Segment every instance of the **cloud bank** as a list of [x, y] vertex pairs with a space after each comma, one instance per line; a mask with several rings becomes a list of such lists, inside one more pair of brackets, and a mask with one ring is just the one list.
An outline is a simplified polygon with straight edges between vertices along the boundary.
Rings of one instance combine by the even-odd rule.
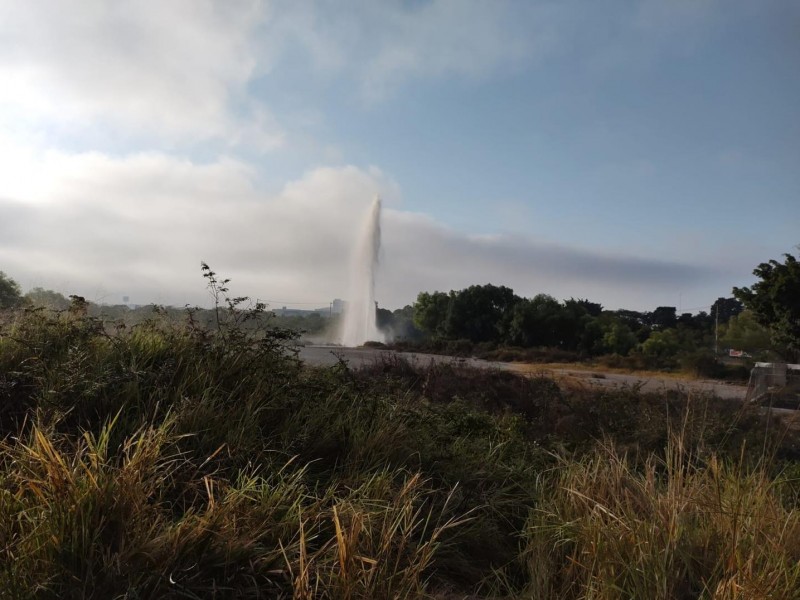
[[[466, 235], [424, 215], [404, 211], [400, 185], [378, 167], [310, 165], [304, 174], [265, 192], [261, 157], [293, 144], [292, 119], [273, 112], [273, 87], [288, 70], [315, 83], [299, 86], [297, 114], [317, 114], [308, 89], [345, 89], [363, 101], [378, 102], [416, 80], [488, 79], [536, 64], [580, 39], [587, 47], [603, 42], [578, 34], [586, 23], [609, 20], [608, 30], [650, 40], [661, 30], [701, 19], [709, 11], [684, 1], [669, 9], [649, 0], [639, 3], [637, 11], [597, 9], [586, 18], [582, 3], [451, 0], [399, 2], [357, 2], [346, 12], [333, 3], [200, 0], [176, 0], [156, 5], [145, 0], [112, 3], [92, 0], [70, 5], [57, 0], [0, 3], [0, 268], [30, 287], [39, 285], [114, 303], [127, 294], [134, 302], [207, 303], [198, 265], [202, 259], [235, 282], [236, 292], [280, 303], [323, 304], [346, 293], [348, 257], [361, 216], [376, 192], [384, 196], [384, 257], [377, 295], [384, 306], [396, 307], [412, 301], [419, 290], [452, 290], [476, 283], [506, 284], [525, 296], [545, 291], [559, 297], [589, 297], [610, 306], [648, 307], [674, 302], [679, 293], [705, 303], [729, 289], [730, 271], [649, 257], [603, 254], [577, 247], [555, 231], [546, 241], [518, 235]], [[303, 139], [310, 146], [329, 142]]]
[[0, 265], [25, 286], [42, 285], [108, 302], [119, 302], [124, 294], [137, 303], [205, 304], [209, 301], [198, 269], [201, 259], [234, 282], [234, 291], [277, 304], [326, 305], [332, 298], [346, 296], [349, 258], [365, 211], [376, 193], [384, 196], [383, 253], [377, 293], [380, 304], [394, 308], [413, 301], [419, 291], [456, 289], [477, 283], [507, 284], [524, 296], [546, 291], [559, 297], [586, 296], [608, 305], [647, 306], [663, 303], [664, 295], [706, 285], [712, 275], [711, 269], [649, 259], [601, 255], [572, 247], [513, 236], [470, 236], [450, 229], [424, 215], [403, 211], [399, 185], [377, 168], [316, 168], [270, 195], [259, 188], [255, 171], [248, 164], [229, 158], [202, 165], [156, 153], [141, 153], [118, 159], [95, 153], [72, 155], [51, 152], [23, 169], [38, 185], [24, 197], [0, 185]]
[[413, 3], [358, 2], [348, 11], [323, 3], [273, 3], [257, 0], [239, 2], [178, 0], [157, 4], [144, 0], [111, 3], [91, 0], [77, 5], [51, 0], [0, 3], [0, 126], [54, 138], [85, 141], [156, 140], [163, 145], [178, 146], [207, 141], [268, 152], [284, 145], [287, 135], [270, 109], [269, 87], [254, 91], [253, 84], [264, 80], [281, 64], [301, 69], [304, 55], [319, 79], [344, 78], [354, 82], [365, 98], [378, 98], [410, 79], [447, 74], [477, 77], [527, 60], [547, 44], [545, 33], [531, 31], [514, 13], [512, 3], [459, 0]]

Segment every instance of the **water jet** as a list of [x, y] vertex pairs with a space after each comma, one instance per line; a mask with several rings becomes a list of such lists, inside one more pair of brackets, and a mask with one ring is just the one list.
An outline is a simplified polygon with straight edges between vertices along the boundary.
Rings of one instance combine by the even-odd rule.
[[384, 335], [378, 330], [376, 321], [375, 282], [381, 243], [380, 219], [381, 215], [381, 199], [377, 195], [372, 204], [368, 215], [362, 226], [351, 264], [351, 273], [348, 299], [344, 312], [339, 341], [344, 346], [359, 346], [368, 341], [384, 341]]

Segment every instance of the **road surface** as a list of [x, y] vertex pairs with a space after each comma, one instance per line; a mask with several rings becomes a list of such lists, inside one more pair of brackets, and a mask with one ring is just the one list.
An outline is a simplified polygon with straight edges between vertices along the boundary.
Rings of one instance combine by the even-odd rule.
[[709, 392], [721, 398], [736, 400], [745, 400], [747, 386], [734, 385], [713, 381], [614, 373], [604, 372], [600, 369], [586, 370], [492, 361], [470, 358], [461, 359], [448, 356], [419, 353], [403, 352], [362, 347], [354, 348], [335, 346], [305, 346], [300, 349], [300, 358], [309, 364], [320, 366], [332, 366], [341, 358], [352, 367], [357, 368], [371, 363], [385, 356], [398, 355], [411, 361], [423, 364], [455, 361], [461, 364], [482, 368], [492, 368], [532, 374], [547, 374], [576, 383], [599, 387], [641, 386], [644, 391], [659, 391], [667, 389], [679, 389], [689, 391]]

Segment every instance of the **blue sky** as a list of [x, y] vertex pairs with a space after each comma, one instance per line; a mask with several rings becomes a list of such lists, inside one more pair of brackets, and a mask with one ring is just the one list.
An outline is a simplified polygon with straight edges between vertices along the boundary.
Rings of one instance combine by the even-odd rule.
[[349, 255], [362, 218], [375, 192], [385, 197], [384, 246], [377, 297], [391, 309], [412, 301], [419, 290], [454, 289], [474, 283], [506, 284], [523, 294], [588, 297], [611, 308], [705, 307], [736, 285], [749, 284], [757, 263], [795, 250], [800, 236], [800, 5], [792, 1], [696, 0], [602, 2], [519, 2], [460, 0], [397, 2], [168, 2], [54, 2], [0, 0], [0, 160], [0, 268], [28, 287], [39, 285], [114, 303], [125, 294], [137, 302], [207, 302], [197, 267], [202, 259], [234, 279], [238, 293], [304, 306], [346, 295]]

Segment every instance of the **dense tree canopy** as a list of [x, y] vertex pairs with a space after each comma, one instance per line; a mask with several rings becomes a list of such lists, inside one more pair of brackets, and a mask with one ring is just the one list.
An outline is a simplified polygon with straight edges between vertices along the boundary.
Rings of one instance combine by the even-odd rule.
[[[617, 355], [622, 357], [634, 355], [646, 364], [656, 367], [675, 367], [699, 356], [713, 364], [717, 312], [723, 332], [723, 346], [759, 352], [768, 350], [769, 344], [764, 341], [763, 328], [755, 322], [751, 312], [742, 315], [743, 304], [734, 298], [717, 298], [712, 307], [712, 313], [683, 313], [678, 317], [676, 307], [660, 306], [649, 312], [626, 310], [605, 311], [600, 304], [583, 299], [558, 300], [548, 294], [539, 294], [529, 298], [521, 298], [506, 286], [475, 285], [459, 291], [420, 293], [415, 304], [404, 309], [407, 316], [413, 314], [413, 324], [418, 328], [399, 336], [405, 339], [427, 339], [445, 343], [465, 341], [497, 347], [502, 346], [556, 349], [584, 356]], [[386, 311], [380, 315], [383, 328], [395, 332], [400, 316]]]
[[11, 278], [7, 276], [4, 272], [0, 271], [0, 309], [13, 307], [18, 305], [21, 301], [21, 293], [20, 286]]
[[740, 301], [735, 298], [721, 298], [723, 297], [717, 299], [711, 308], [710, 315], [712, 319], [716, 320], [718, 315], [718, 320], [720, 324], [727, 323], [732, 318], [742, 313], [744, 306]]
[[751, 311], [747, 310], [731, 318], [722, 330], [720, 341], [722, 347], [745, 351], [751, 353], [757, 353], [770, 347], [770, 331], [757, 322]]
[[674, 327], [677, 323], [676, 307], [666, 306], [659, 306], [650, 315], [650, 324], [659, 328], [667, 328]]
[[450, 296], [446, 293], [437, 291], [432, 293], [424, 292], [419, 293], [413, 311], [413, 321], [416, 327], [428, 334], [433, 336], [446, 334], [445, 328], [450, 300]]
[[750, 287], [738, 288], [733, 289], [734, 296], [742, 302], [746, 308], [752, 311], [757, 321], [770, 329], [774, 343], [789, 359], [796, 360], [800, 357], [800, 263], [792, 254], [785, 254], [783, 263], [773, 259], [768, 262], [760, 264], [753, 272], [760, 280]]

